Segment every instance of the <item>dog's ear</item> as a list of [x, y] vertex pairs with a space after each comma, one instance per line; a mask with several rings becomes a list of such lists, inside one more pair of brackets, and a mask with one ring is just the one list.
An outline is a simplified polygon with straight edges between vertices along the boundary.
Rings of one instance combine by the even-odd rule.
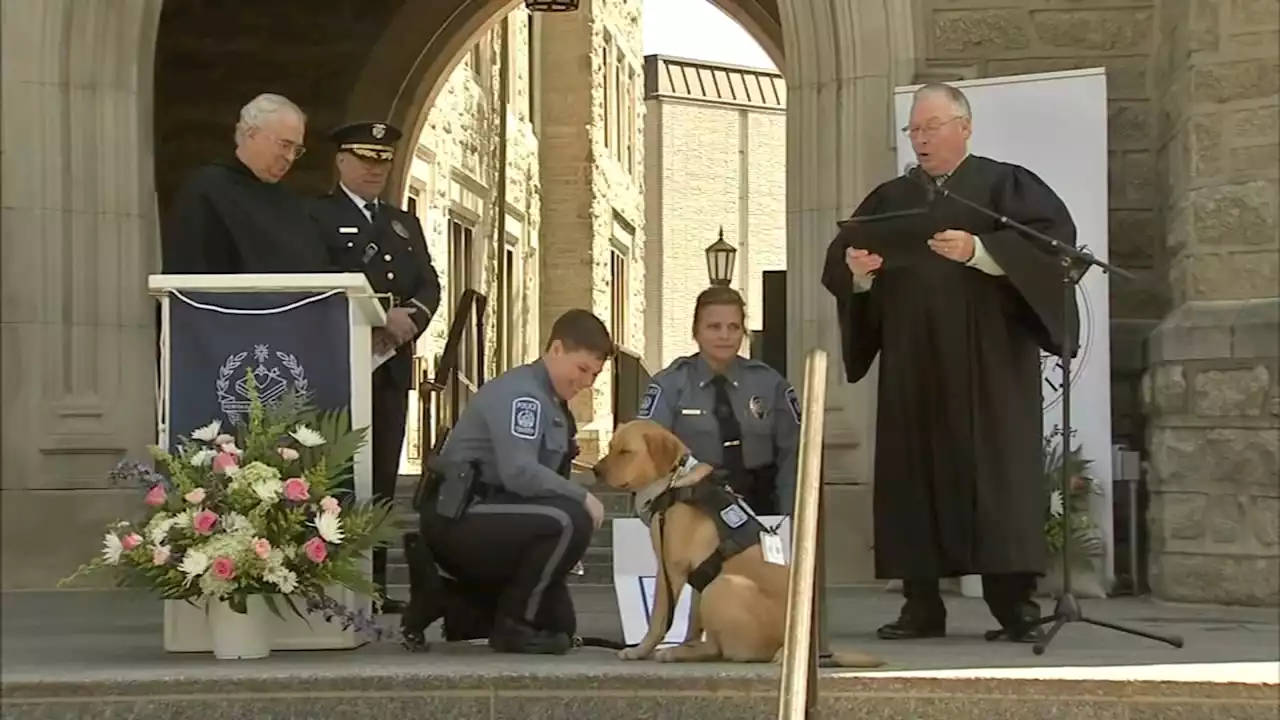
[[653, 430], [646, 433], [644, 437], [647, 450], [656, 469], [664, 473], [673, 471], [682, 453], [682, 447], [675, 435], [665, 430]]

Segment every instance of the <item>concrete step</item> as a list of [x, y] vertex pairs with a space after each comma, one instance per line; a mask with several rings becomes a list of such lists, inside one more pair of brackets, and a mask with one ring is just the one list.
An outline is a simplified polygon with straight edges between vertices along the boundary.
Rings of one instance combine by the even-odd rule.
[[[633, 718], [723, 720], [771, 720], [779, 716], [777, 668], [673, 665], [634, 662], [623, 667], [604, 650], [579, 650], [575, 659], [535, 657], [502, 658], [479, 646], [442, 647], [421, 655], [363, 659], [366, 667], [336, 672], [324, 662], [262, 674], [251, 669], [265, 667], [261, 661], [221, 664], [215, 677], [174, 668], [169, 678], [122, 680], [3, 682], [4, 717], [11, 720], [128, 718], [136, 720], [263, 718], [306, 718], [310, 720], [363, 720], [367, 718], [467, 718], [476, 720]], [[1177, 683], [1162, 684], [1008, 678], [889, 677], [824, 673], [818, 685], [817, 717], [891, 720], [1033, 720], [1037, 718], [1175, 718], [1181, 720], [1274, 720], [1276, 711], [1275, 687]], [[617, 668], [611, 674], [600, 670], [603, 663]]]

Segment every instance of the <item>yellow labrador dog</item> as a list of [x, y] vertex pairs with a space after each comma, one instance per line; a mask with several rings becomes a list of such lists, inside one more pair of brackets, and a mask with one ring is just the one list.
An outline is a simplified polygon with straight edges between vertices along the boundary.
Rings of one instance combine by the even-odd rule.
[[[677, 502], [650, 521], [651, 542], [659, 565], [653, 611], [648, 632], [639, 645], [619, 652], [624, 660], [656, 659], [661, 662], [682, 662], [725, 660], [737, 662], [767, 662], [779, 660], [784, 641], [788, 595], [789, 567], [768, 561], [758, 543], [726, 559], [719, 574], [693, 599], [688, 634], [684, 644], [654, 652], [670, 627], [675, 602], [694, 570], [715, 552], [721, 541], [717, 521], [693, 504]], [[595, 475], [613, 488], [629, 491], [647, 503], [671, 489], [687, 488], [704, 481], [712, 472], [712, 467], [689, 459], [689, 451], [675, 435], [653, 421], [639, 420], [624, 424], [615, 431], [608, 454], [595, 467]], [[884, 661], [862, 654], [841, 654], [834, 660], [843, 667], [879, 667]]]

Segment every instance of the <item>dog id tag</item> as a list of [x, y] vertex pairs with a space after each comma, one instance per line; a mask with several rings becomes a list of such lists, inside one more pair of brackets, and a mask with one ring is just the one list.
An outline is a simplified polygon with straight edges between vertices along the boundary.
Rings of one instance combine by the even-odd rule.
[[760, 534], [762, 552], [766, 562], [778, 565], [786, 565], [782, 540], [778, 535], [765, 531]]

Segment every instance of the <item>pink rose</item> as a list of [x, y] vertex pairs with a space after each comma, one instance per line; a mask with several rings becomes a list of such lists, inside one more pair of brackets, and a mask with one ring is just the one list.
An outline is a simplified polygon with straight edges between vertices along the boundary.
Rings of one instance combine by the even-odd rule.
[[224, 474], [236, 469], [238, 469], [237, 455], [231, 453], [221, 452], [212, 460], [212, 472]]
[[309, 485], [306, 480], [300, 477], [294, 477], [286, 480], [283, 485], [283, 493], [286, 499], [297, 502], [306, 501], [309, 497]]
[[167, 498], [166, 492], [163, 486], [158, 484], [151, 487], [145, 497], [144, 501], [148, 506], [157, 507], [164, 505]]
[[291, 462], [299, 459], [300, 455], [298, 451], [289, 447], [282, 447], [278, 448], [279, 455], [287, 462]]
[[166, 564], [168, 562], [170, 555], [170, 549], [166, 546], [160, 546], [153, 549], [152, 563], [158, 566]]
[[320, 502], [319, 504], [323, 512], [337, 515], [341, 511], [341, 506], [338, 500], [330, 496], [325, 496]]
[[142, 542], [142, 537], [134, 532], [121, 538], [121, 545], [125, 551], [130, 551], [138, 547]]
[[206, 491], [202, 488], [197, 488], [185, 494], [184, 499], [189, 503], [195, 505], [202, 503], [206, 497]]
[[233, 560], [224, 556], [220, 556], [214, 560], [211, 567], [211, 571], [215, 578], [222, 581], [227, 581], [232, 580], [235, 576], [235, 564]]
[[303, 547], [305, 553], [308, 558], [315, 563], [323, 563], [327, 557], [327, 547], [323, 539], [317, 536], [312, 538], [305, 543]]
[[264, 538], [258, 538], [253, 541], [253, 550], [258, 557], [262, 559], [267, 559], [272, 549], [269, 541]]
[[211, 533], [218, 521], [219, 517], [216, 513], [208, 510], [202, 510], [194, 515], [192, 519], [192, 526], [195, 533], [201, 535], [207, 535]]

